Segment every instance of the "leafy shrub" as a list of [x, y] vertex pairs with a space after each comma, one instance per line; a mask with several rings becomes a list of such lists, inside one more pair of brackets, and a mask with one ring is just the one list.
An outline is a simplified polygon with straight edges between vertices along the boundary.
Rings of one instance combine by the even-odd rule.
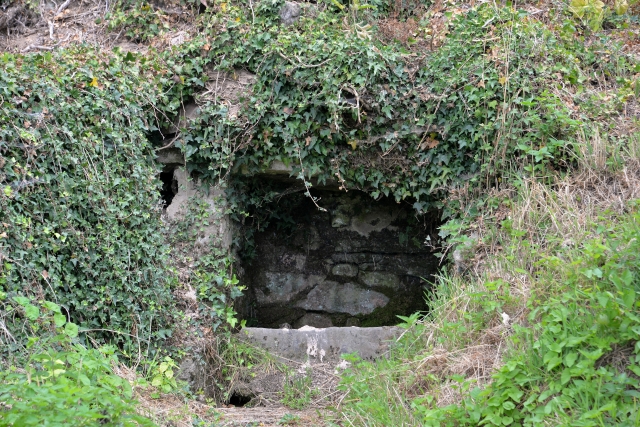
[[[615, 228], [584, 244], [581, 256], [574, 258], [566, 272], [566, 291], [538, 306], [534, 303], [529, 317], [533, 327], [519, 331], [519, 338], [531, 344], [531, 355], [513, 355], [494, 376], [494, 382], [486, 390], [472, 393], [472, 400], [465, 402], [469, 422], [490, 425], [538, 425], [552, 413], [564, 425], [606, 425], [633, 426], [639, 423], [640, 373], [640, 264], [637, 254], [640, 249], [640, 215], [637, 211]], [[541, 262], [546, 268], [555, 269], [563, 262], [557, 257], [551, 256]]]
[[312, 388], [312, 381], [311, 372], [309, 370], [303, 374], [287, 373], [284, 382], [281, 402], [286, 406], [292, 409], [304, 409], [309, 406], [313, 398], [317, 396], [317, 391]]
[[[349, 392], [343, 414], [356, 425], [505, 426], [569, 425], [590, 426], [613, 425], [638, 426], [640, 377], [640, 261], [636, 255], [640, 249], [640, 212], [636, 201], [627, 206], [628, 212], [616, 217], [605, 211], [587, 227], [591, 237], [576, 235], [549, 236], [541, 243], [506, 224], [505, 230], [511, 236], [502, 240], [506, 250], [499, 255], [506, 270], [490, 273], [499, 275], [512, 271], [533, 281], [524, 301], [516, 301], [521, 290], [511, 293], [505, 280], [479, 280], [482, 284], [479, 291], [467, 280], [460, 280], [458, 293], [451, 294], [446, 277], [441, 278], [429, 323], [406, 317], [408, 331], [402, 343], [389, 360], [359, 363], [342, 377], [342, 388]], [[475, 348], [492, 347], [478, 342], [483, 332], [493, 327], [487, 323], [505, 312], [514, 313], [514, 306], [526, 314], [526, 319], [507, 327], [501, 326], [508, 351], [494, 355], [502, 359], [496, 370], [491, 356], [491, 382], [482, 382], [477, 376], [481, 358]], [[467, 366], [472, 373], [462, 375], [450, 372], [453, 367], [446, 359], [467, 351], [478, 359]], [[437, 403], [445, 383], [448, 392], [458, 395], [449, 406]], [[536, 217], [539, 235], [547, 234], [547, 226]], [[556, 240], [575, 239], [576, 247], [558, 244]], [[550, 211], [549, 216], [556, 218], [567, 213]], [[433, 363], [425, 372], [418, 368]], [[518, 267], [529, 264], [531, 271]], [[450, 349], [443, 354], [433, 350]]]
[[135, 42], [145, 42], [169, 29], [167, 18], [161, 10], [157, 10], [152, 4], [141, 1], [118, 1], [113, 7], [114, 12], [105, 17], [108, 23], [109, 30], [123, 31], [128, 38]]
[[112, 365], [118, 363], [112, 345], [89, 350], [77, 342], [78, 326], [67, 321], [58, 305], [51, 302], [38, 303], [23, 297], [17, 297], [6, 303], [5, 308], [22, 312], [27, 317], [30, 334], [25, 362], [18, 368], [13, 365], [0, 371], [0, 426], [36, 426], [45, 425], [68, 426], [92, 426], [98, 424], [108, 426], [153, 426], [150, 421], [136, 413], [135, 403], [132, 398], [132, 390], [128, 381], [112, 373]]

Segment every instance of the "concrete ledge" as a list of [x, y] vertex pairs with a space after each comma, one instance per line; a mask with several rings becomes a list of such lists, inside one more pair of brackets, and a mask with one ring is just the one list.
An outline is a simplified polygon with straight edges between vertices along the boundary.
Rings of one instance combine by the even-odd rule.
[[403, 331], [398, 327], [374, 327], [370, 328], [348, 327], [333, 327], [321, 329], [306, 326], [299, 329], [244, 328], [239, 334], [240, 339], [250, 344], [260, 347], [277, 356], [292, 360], [303, 362], [338, 362], [342, 354], [357, 353], [362, 359], [371, 360], [384, 356], [389, 348], [389, 343], [396, 340]]

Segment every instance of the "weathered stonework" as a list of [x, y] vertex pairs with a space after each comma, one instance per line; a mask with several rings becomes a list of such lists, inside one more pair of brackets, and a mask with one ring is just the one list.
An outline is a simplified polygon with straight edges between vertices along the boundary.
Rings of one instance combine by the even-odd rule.
[[309, 311], [323, 311], [329, 313], [347, 313], [353, 315], [371, 314], [375, 309], [386, 306], [389, 301], [388, 297], [381, 293], [367, 289], [364, 289], [352, 283], [347, 283], [343, 284], [331, 281], [326, 281], [313, 288], [307, 295], [305, 299], [297, 303], [296, 307], [302, 308]]
[[240, 339], [253, 345], [261, 347], [274, 354], [283, 358], [300, 362], [306, 362], [312, 365], [319, 363], [329, 363], [334, 364], [340, 361], [343, 354], [355, 353], [364, 360], [371, 360], [383, 357], [388, 353], [390, 345], [402, 334], [402, 328], [395, 327], [360, 328], [356, 327], [342, 328], [329, 327], [320, 329], [306, 326], [298, 330], [251, 328], [245, 328], [237, 335]]
[[333, 275], [338, 276], [350, 277], [354, 277], [358, 275], [358, 269], [357, 265], [351, 264], [338, 264], [333, 266], [331, 271]]
[[219, 246], [226, 248], [231, 247], [232, 237], [232, 228], [230, 220], [224, 213], [225, 202], [224, 201], [224, 192], [221, 188], [212, 187], [206, 192], [200, 190], [194, 181], [190, 179], [184, 168], [181, 167], [174, 170], [174, 178], [177, 182], [177, 192], [174, 196], [171, 204], [166, 207], [166, 215], [171, 220], [176, 220], [182, 217], [186, 214], [189, 201], [194, 198], [198, 198], [207, 202], [213, 215], [211, 223], [200, 232], [197, 243], [204, 245], [213, 240], [217, 242]]
[[264, 231], [255, 235], [255, 257], [243, 264], [244, 275], [243, 281], [248, 287], [245, 305], [239, 309], [244, 318], [252, 325], [275, 328], [285, 323], [297, 328], [307, 325], [318, 327], [341, 326], [371, 326], [397, 324], [397, 315], [408, 315], [416, 311], [427, 309], [423, 294], [428, 287], [427, 282], [438, 269], [438, 260], [422, 245], [427, 233], [413, 218], [413, 209], [388, 200], [375, 202], [367, 195], [359, 192], [315, 191], [325, 212], [318, 210], [308, 197], [299, 197], [290, 214], [298, 223], [291, 229], [283, 231], [273, 224]]

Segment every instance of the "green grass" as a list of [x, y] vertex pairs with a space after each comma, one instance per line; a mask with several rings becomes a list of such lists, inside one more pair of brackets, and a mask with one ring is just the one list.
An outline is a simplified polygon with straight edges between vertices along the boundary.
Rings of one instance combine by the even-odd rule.
[[520, 179], [515, 185], [495, 191], [490, 196], [500, 201], [460, 229], [472, 236], [465, 262], [471, 267], [466, 275], [444, 275], [438, 278], [429, 316], [408, 318], [408, 332], [388, 360], [359, 363], [343, 376], [341, 387], [348, 392], [338, 416], [349, 425], [383, 426], [424, 425], [509, 425], [640, 426], [640, 256], [640, 215], [637, 140], [632, 137], [622, 150], [613, 150], [610, 142], [592, 139], [581, 144], [576, 159], [578, 166], [571, 174], [544, 184], [534, 179]]

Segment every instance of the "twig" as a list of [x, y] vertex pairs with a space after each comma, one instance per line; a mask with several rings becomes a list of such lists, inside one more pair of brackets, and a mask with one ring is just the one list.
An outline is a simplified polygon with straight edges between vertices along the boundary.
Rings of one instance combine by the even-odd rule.
[[82, 13], [70, 15], [68, 15], [60, 17], [56, 17], [55, 20], [67, 20], [84, 16], [89, 15], [95, 14], [97, 12], [94, 10], [90, 10], [90, 11]]
[[21, 51], [21, 53], [24, 53], [28, 51], [33, 49], [42, 50], [52, 51], [54, 49], [55, 45], [53, 46], [49, 46], [33, 45], [33, 44], [28, 46]]
[[115, 44], [117, 42], [124, 30], [124, 28], [122, 28], [115, 38], [113, 42]]
[[21, 50], [21, 53], [24, 53], [30, 50], [34, 49], [51, 51], [56, 47], [62, 43], [68, 41], [71, 35], [70, 33], [64, 40], [59, 40], [58, 42], [51, 46], [45, 46], [32, 44]]
[[54, 32], [54, 26], [53, 22], [49, 20], [50, 21], [47, 21], [49, 29], [49, 38], [52, 40], [54, 40], [53, 34]]
[[356, 103], [355, 107], [357, 110], [358, 119], [358, 123], [361, 123], [360, 105], [361, 105], [360, 101], [360, 97], [358, 93], [355, 89], [355, 88], [347, 86], [343, 86], [343, 90], [345, 90], [353, 94], [356, 98]]
[[252, 25], [256, 24], [255, 23], [255, 16], [253, 7], [252, 2], [252, 0], [249, 0], [249, 3], [252, 14]]
[[292, 65], [303, 68], [312, 68], [319, 67], [325, 64], [331, 60], [333, 58], [329, 58], [322, 62], [317, 64], [306, 64], [301, 61], [299, 57], [296, 56], [296, 59], [300, 62], [296, 63], [292, 60], [280, 52], [278, 52], [279, 55], [284, 59], [285, 59], [291, 63]]
[[173, 146], [174, 142], [178, 139], [179, 135], [170, 140], [170, 142], [166, 145], [162, 147], [155, 149], [155, 151], [158, 151], [169, 148], [172, 146]]
[[57, 18], [59, 14], [67, 8], [71, 2], [71, 0], [66, 0], [57, 10], [54, 15]]
[[320, 211], [327, 212], [327, 209], [319, 206], [316, 201], [317, 198], [312, 196], [310, 192], [309, 185], [307, 184], [309, 184], [305, 178], [304, 173], [305, 173], [301, 157], [301, 151], [299, 147], [296, 147], [301, 169], [301, 176], [306, 189], [306, 195], [311, 198], [311, 199], [314, 204]]
[[20, 19], [16, 18], [15, 21], [16, 22], [18, 23], [22, 26], [23, 30], [28, 31], [28, 30], [26, 26]]

